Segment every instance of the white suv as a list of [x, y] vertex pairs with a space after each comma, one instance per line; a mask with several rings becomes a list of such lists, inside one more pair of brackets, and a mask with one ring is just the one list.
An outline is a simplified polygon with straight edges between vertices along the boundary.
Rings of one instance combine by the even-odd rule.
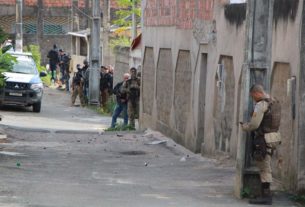
[[7, 105], [33, 106], [33, 112], [41, 112], [41, 102], [43, 94], [43, 84], [40, 78], [46, 76], [46, 73], [43, 72], [39, 73], [35, 63], [31, 54], [32, 53], [12, 52], [8, 52], [13, 56], [17, 58], [17, 63], [15, 63], [12, 72], [5, 72], [4, 74], [6, 77], [6, 84], [4, 88], [0, 90], [0, 104]]

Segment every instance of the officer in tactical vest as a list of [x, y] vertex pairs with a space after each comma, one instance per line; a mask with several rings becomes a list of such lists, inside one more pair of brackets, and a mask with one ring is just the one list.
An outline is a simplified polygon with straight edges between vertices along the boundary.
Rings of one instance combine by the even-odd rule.
[[256, 165], [259, 169], [260, 173], [261, 185], [262, 192], [260, 197], [254, 199], [250, 199], [249, 202], [251, 204], [272, 205], [272, 195], [270, 190], [270, 186], [272, 182], [271, 158], [274, 151], [281, 141], [279, 130], [281, 118], [281, 106], [278, 100], [270, 96], [266, 93], [261, 85], [257, 84], [252, 86], [250, 90], [250, 94], [256, 103], [250, 122], [246, 123], [241, 122], [241, 126], [244, 131], [251, 131], [254, 133], [253, 142], [253, 149], [252, 156], [255, 161]]
[[140, 80], [137, 76], [137, 71], [134, 67], [130, 69], [130, 75], [131, 75], [130, 79], [124, 82], [121, 91], [122, 89], [122, 93], [126, 92], [127, 93], [128, 101], [128, 109], [129, 125], [133, 127], [135, 127], [135, 118], [137, 118], [138, 117], [139, 109], [140, 88]]
[[77, 71], [74, 75], [72, 82], [72, 91], [73, 89], [71, 100], [71, 105], [74, 106], [75, 101], [77, 97], [78, 94], [80, 99], [80, 100], [82, 108], [83, 107], [85, 106], [85, 103], [83, 95], [83, 87], [84, 81], [83, 72], [81, 67], [80, 64], [77, 64]]

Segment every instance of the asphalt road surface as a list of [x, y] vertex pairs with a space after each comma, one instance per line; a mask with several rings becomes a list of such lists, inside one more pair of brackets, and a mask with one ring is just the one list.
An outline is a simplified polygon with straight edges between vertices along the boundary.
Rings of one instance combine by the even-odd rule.
[[[69, 96], [64, 92], [51, 89], [46, 89], [41, 113], [37, 114], [26, 108], [2, 107], [0, 112], [3, 117], [2, 129], [8, 138], [0, 142], [0, 206], [7, 207], [144, 207], [165, 207], [169, 206], [178, 207], [230, 207], [249, 206], [246, 199], [240, 200], [235, 197], [233, 191], [235, 167], [233, 162], [225, 157], [219, 160], [206, 158], [192, 153], [161, 134], [150, 130], [144, 132], [124, 133], [119, 132], [107, 133], [101, 132], [110, 125], [110, 117], [102, 117], [93, 111], [85, 108], [77, 107], [70, 107]], [[274, 206], [296, 206], [280, 193], [275, 193]]]

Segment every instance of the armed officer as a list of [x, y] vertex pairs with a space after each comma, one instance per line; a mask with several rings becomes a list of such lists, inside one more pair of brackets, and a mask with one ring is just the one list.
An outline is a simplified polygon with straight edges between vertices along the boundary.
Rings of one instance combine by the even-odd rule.
[[140, 80], [137, 76], [137, 69], [133, 67], [130, 70], [130, 75], [131, 75], [130, 79], [124, 82], [121, 91], [122, 89], [122, 93], [127, 93], [128, 103], [128, 109], [129, 125], [135, 128], [135, 120], [138, 116], [139, 110], [140, 87]]
[[278, 100], [277, 100], [266, 93], [261, 85], [257, 84], [252, 86], [250, 90], [250, 94], [256, 103], [250, 122], [246, 123], [241, 123], [241, 126], [244, 131], [250, 131], [254, 132], [253, 147], [253, 151], [252, 156], [255, 161], [257, 167], [259, 168], [261, 184], [261, 196], [257, 198], [249, 200], [250, 205], [251, 204], [272, 205], [272, 195], [270, 190], [270, 186], [272, 182], [271, 157], [273, 152], [280, 143], [281, 138], [280, 135], [279, 130], [281, 118], [281, 106]]
[[71, 100], [71, 106], [74, 106], [77, 95], [79, 95], [80, 103], [81, 101], [81, 106], [84, 107], [85, 105], [84, 97], [83, 96], [83, 87], [84, 81], [83, 72], [81, 67], [80, 64], [77, 64], [77, 71], [74, 75], [72, 82], [72, 91], [73, 89]]

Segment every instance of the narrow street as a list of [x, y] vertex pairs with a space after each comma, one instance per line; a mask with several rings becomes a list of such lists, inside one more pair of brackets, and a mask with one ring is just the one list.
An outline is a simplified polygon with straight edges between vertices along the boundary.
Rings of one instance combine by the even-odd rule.
[[[187, 150], [161, 134], [150, 130], [143, 132], [127, 133], [102, 131], [110, 125], [111, 118], [102, 116], [87, 108], [75, 107], [70, 107], [69, 95], [64, 92], [53, 89], [45, 89], [41, 114], [33, 113], [31, 109], [11, 107], [2, 107], [0, 112], [3, 118], [2, 123], [2, 129], [9, 138], [1, 141], [0, 148], [0, 206], [7, 207], [119, 207], [127, 206], [134, 207], [172, 206], [176, 207], [197, 206], [215, 207], [220, 206], [227, 207], [250, 206], [246, 199], [238, 200], [233, 193], [235, 167], [233, 162], [225, 158], [220, 160], [208, 159]], [[275, 193], [273, 206], [297, 206], [290, 202], [288, 198], [280, 193]]]

